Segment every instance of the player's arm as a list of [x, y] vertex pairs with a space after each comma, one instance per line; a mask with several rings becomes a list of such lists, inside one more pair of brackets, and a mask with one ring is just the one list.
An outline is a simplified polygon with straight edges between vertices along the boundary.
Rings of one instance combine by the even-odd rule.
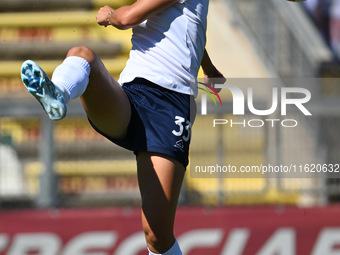
[[135, 4], [123, 6], [115, 10], [107, 5], [103, 7], [98, 11], [96, 19], [98, 24], [104, 26], [112, 25], [119, 29], [126, 29], [131, 28], [141, 23], [153, 15], [164, 10], [179, 1], [177, 0], [139, 0], [134, 3]]
[[[226, 79], [225, 78], [222, 73], [220, 73], [216, 67], [215, 67], [210, 58], [205, 48], [204, 53], [201, 63], [201, 66], [203, 70], [204, 74], [204, 83], [205, 83], [214, 87], [214, 84], [223, 83], [224, 83]], [[219, 92], [221, 89], [216, 90]]]
[[213, 64], [210, 58], [206, 49], [204, 50], [204, 54], [201, 62], [201, 66], [204, 72], [205, 76], [210, 77], [220, 76], [224, 77], [223, 76], [217, 69]]

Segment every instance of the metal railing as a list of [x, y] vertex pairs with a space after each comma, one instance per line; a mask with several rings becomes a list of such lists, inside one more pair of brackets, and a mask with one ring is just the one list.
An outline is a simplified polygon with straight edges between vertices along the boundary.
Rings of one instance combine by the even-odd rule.
[[[232, 15], [232, 22], [243, 30], [256, 49], [263, 62], [272, 75], [278, 77], [284, 82], [288, 79], [294, 77], [319, 77], [322, 64], [332, 61], [332, 53], [311, 21], [303, 9], [300, 3], [295, 3], [287, 1], [267, 0], [224, 0], [228, 6]], [[323, 84], [315, 80], [307, 87], [314, 97], [320, 98], [316, 104], [311, 105], [312, 111], [316, 117], [311, 120], [300, 120], [306, 131], [304, 132], [313, 138], [316, 145], [317, 154], [324, 162], [329, 162], [329, 154], [335, 154], [331, 151], [329, 143], [325, 142], [324, 131], [325, 126], [331, 127], [333, 122], [339, 118], [338, 109], [340, 109], [339, 98], [335, 96], [330, 98], [323, 95]], [[322, 197], [326, 197], [333, 194], [338, 197], [340, 192], [339, 183], [324, 175], [320, 183], [311, 183], [307, 189], [299, 188], [300, 192], [315, 192]], [[277, 163], [284, 161], [284, 154], [285, 146], [280, 145], [277, 149]], [[276, 137], [279, 141], [283, 141], [290, 136], [277, 129]], [[278, 179], [278, 184], [281, 190], [287, 190], [283, 180]], [[286, 81], [285, 86], [291, 86], [293, 85]], [[338, 140], [337, 136], [334, 136], [334, 140]]]
[[225, 0], [233, 16], [234, 23], [240, 26], [246, 33], [269, 70], [275, 75], [282, 77], [313, 77], [317, 76], [320, 63], [331, 60], [332, 56], [331, 52], [299, 4], [287, 1], [267, 0]]

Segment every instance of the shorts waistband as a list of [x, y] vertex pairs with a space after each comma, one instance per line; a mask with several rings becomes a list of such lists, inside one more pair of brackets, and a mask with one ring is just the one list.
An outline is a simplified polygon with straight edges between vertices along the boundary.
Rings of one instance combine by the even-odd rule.
[[137, 79], [136, 77], [133, 81], [126, 83], [123, 84], [129, 86], [127, 85], [138, 84], [145, 85], [155, 87], [162, 88], [162, 87], [144, 78], [137, 77]]

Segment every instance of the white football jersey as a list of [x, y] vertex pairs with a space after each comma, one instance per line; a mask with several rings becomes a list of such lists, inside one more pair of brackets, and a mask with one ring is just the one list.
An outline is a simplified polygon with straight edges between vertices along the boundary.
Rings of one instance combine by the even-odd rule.
[[167, 9], [151, 17], [133, 28], [132, 43], [132, 48], [129, 59], [123, 71], [120, 76], [119, 81], [122, 84], [132, 81], [135, 77], [144, 78], [158, 85], [171, 90], [186, 94], [197, 95], [197, 76], [203, 55], [206, 42], [206, 37], [207, 19], [209, 0], [179, 0], [178, 2]]

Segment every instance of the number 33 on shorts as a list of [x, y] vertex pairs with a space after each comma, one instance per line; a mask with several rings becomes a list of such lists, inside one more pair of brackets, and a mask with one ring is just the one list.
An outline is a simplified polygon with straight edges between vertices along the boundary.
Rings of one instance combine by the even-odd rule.
[[186, 142], [188, 142], [190, 139], [191, 133], [191, 129], [192, 125], [190, 121], [185, 119], [185, 118], [178, 116], [176, 116], [175, 119], [175, 124], [180, 127], [178, 131], [174, 130], [173, 129], [172, 134], [178, 137], [180, 137]]

